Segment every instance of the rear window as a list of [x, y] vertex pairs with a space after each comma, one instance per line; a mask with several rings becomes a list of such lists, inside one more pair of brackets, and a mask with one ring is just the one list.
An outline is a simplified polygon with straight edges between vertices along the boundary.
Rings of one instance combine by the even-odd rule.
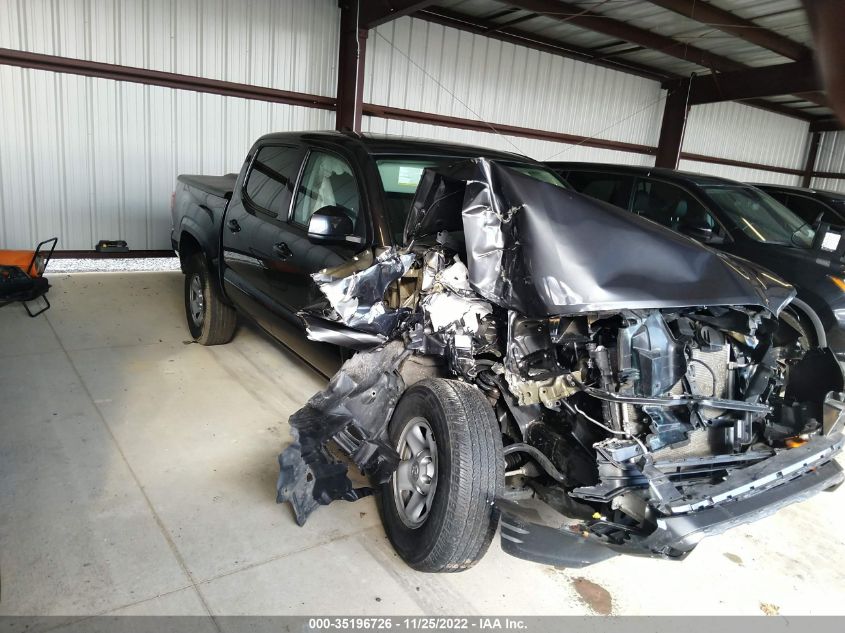
[[246, 201], [250, 210], [262, 212], [274, 216], [286, 216], [289, 207], [294, 184], [301, 164], [301, 151], [293, 147], [281, 146], [265, 146], [260, 148], [253, 162], [244, 188]]

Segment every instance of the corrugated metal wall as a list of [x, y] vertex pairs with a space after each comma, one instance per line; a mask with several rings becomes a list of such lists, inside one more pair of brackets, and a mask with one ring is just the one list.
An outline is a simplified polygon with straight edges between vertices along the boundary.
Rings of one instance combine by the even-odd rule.
[[[365, 102], [451, 116], [655, 146], [663, 111], [662, 92], [657, 82], [420, 20], [406, 17], [385, 24], [370, 32], [368, 40], [364, 95]], [[558, 160], [602, 160], [651, 165], [653, 158], [641, 155], [523, 139], [506, 140], [493, 134], [436, 129], [431, 125], [371, 122], [370, 129], [387, 129], [396, 133], [441, 138], [460, 138], [466, 142], [489, 145], [492, 140], [496, 147], [515, 151], [514, 144], [524, 153], [541, 160], [558, 153]]]
[[[271, 131], [333, 128], [333, 112], [0, 65], [0, 248], [24, 247], [46, 237], [60, 236], [59, 249], [91, 249], [98, 239], [126, 239], [133, 249], [169, 249], [170, 196], [177, 173], [221, 173], [237, 170], [254, 138]], [[335, 0], [73, 0], [0, 0], [0, 47], [152, 69], [331, 96], [335, 93], [338, 28], [338, 12]]]
[[[21, 247], [58, 233], [61, 249], [90, 249], [98, 239], [127, 239], [133, 249], [168, 249], [169, 196], [177, 172], [221, 173], [238, 169], [249, 144], [260, 134], [271, 131], [333, 128], [334, 116], [331, 112], [0, 65], [0, 247]], [[329, 96], [335, 93], [339, 14], [335, 0], [0, 0], [0, 47], [152, 69]], [[652, 146], [657, 144], [665, 94], [656, 82], [415, 19], [402, 17], [369, 33], [364, 100], [373, 104]], [[733, 103], [693, 107], [688, 124], [683, 151], [800, 169], [807, 149], [807, 123]], [[363, 120], [363, 130], [463, 142], [523, 153], [541, 160], [583, 160], [651, 165], [653, 156], [367, 117]], [[800, 177], [683, 160], [681, 168], [746, 180], [797, 184]], [[826, 135], [820, 152], [819, 169], [843, 170], [845, 143], [838, 135]], [[824, 186], [845, 188], [839, 179]]]
[[364, 117], [362, 124], [362, 132], [394, 135], [439, 140], [480, 146], [505, 151], [521, 153], [539, 160], [579, 160], [637, 165], [653, 165], [654, 156], [583, 146], [579, 146], [493, 133], [488, 133], [370, 117]]
[[[809, 123], [734, 102], [725, 102], [695, 106], [690, 109], [685, 130], [682, 151], [716, 157], [795, 169], [803, 169], [808, 145]], [[686, 160], [681, 160], [678, 168], [744, 181], [776, 183], [790, 185], [800, 185], [800, 177], [787, 174]]]
[[[845, 172], [845, 131], [823, 133], [820, 141], [816, 164], [816, 171], [825, 172]], [[845, 179], [832, 179], [814, 178], [811, 186], [821, 189], [845, 193]]]

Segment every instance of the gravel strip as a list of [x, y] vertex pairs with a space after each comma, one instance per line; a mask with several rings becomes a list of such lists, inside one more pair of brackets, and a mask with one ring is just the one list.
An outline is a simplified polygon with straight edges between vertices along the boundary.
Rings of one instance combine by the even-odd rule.
[[50, 261], [46, 273], [104, 272], [138, 272], [179, 271], [179, 260], [175, 257], [160, 257], [158, 258], [95, 258], [73, 259], [60, 259], [54, 258]]

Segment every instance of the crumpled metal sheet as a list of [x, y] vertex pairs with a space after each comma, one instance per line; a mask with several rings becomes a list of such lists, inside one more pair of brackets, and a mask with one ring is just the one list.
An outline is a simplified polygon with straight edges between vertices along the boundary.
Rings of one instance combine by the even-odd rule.
[[399, 254], [395, 249], [391, 248], [380, 255], [372, 266], [347, 276], [337, 278], [326, 272], [312, 273], [312, 278], [326, 297], [342, 323], [354, 329], [389, 336], [395, 329], [403, 317], [409, 311], [403, 309], [395, 310], [388, 307], [384, 301], [384, 295], [389, 285], [403, 276], [416, 261], [416, 256], [412, 253]]
[[331, 344], [350, 349], [361, 350], [373, 348], [386, 342], [388, 338], [381, 334], [359, 331], [339, 323], [305, 312], [297, 313], [305, 325], [307, 337], [311, 340]]
[[[474, 333], [478, 332], [481, 320], [493, 312], [490, 303], [480, 298], [470, 287], [467, 268], [456, 255], [450, 266], [444, 266], [442, 251], [432, 249], [426, 253], [423, 280], [427, 292], [421, 301], [421, 305], [431, 324], [432, 329], [437, 332]], [[432, 273], [432, 262], [435, 258], [441, 267]], [[431, 253], [439, 254], [439, 258], [435, 255]]]
[[406, 239], [432, 235], [440, 231], [463, 231], [466, 244], [470, 284], [482, 297], [495, 304], [534, 317], [608, 310], [730, 305], [758, 305], [776, 314], [795, 294], [794, 288], [755, 266], [719, 252], [632, 213], [551, 184], [544, 183], [488, 159], [473, 159], [442, 169], [424, 171], [405, 229]]
[[305, 406], [292, 415], [289, 420], [295, 441], [279, 455], [280, 473], [277, 485], [277, 503], [291, 502], [298, 524], [303, 525], [313, 510], [336, 499], [354, 500], [372, 493], [370, 489], [354, 489], [347, 475], [347, 465], [333, 458], [325, 445], [333, 439], [361, 470], [379, 481], [386, 481], [398, 462], [396, 451], [386, 443], [388, 421], [405, 387], [398, 368], [409, 353], [401, 341], [393, 341], [382, 347], [357, 354], [343, 364], [324, 390], [311, 397]]

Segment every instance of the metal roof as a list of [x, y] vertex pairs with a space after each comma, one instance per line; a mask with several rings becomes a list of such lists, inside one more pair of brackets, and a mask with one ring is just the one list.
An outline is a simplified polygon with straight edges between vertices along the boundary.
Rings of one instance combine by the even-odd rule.
[[[752, 23], [741, 28], [759, 29], [791, 41], [795, 49], [812, 49], [813, 41], [806, 14], [800, 0], [699, 0], [688, 0], [692, 18], [662, 6], [658, 0], [570, 0], [564, 3], [485, 0], [442, 0], [419, 11], [416, 15], [423, 18], [440, 15], [459, 19], [464, 18], [481, 25], [492, 34], [497, 31], [511, 35], [542, 38], [544, 42], [559, 43], [562, 48], [571, 47], [580, 55], [594, 55], [598, 63], [630, 64], [632, 68], [652, 70], [657, 77], [675, 78], [730, 70], [710, 67], [667, 53], [665, 47], [648, 47], [588, 27], [601, 23], [585, 24], [578, 20], [585, 15], [603, 17], [615, 25], [625, 25], [676, 41], [679, 48], [687, 46], [722, 59], [740, 69], [786, 64], [798, 60], [796, 54], [790, 57], [742, 38], [743, 31], [720, 28], [728, 25], [694, 19], [696, 8], [720, 9]], [[808, 119], [830, 117], [834, 113], [826, 106], [824, 96], [816, 93], [757, 98], [753, 103]]]

